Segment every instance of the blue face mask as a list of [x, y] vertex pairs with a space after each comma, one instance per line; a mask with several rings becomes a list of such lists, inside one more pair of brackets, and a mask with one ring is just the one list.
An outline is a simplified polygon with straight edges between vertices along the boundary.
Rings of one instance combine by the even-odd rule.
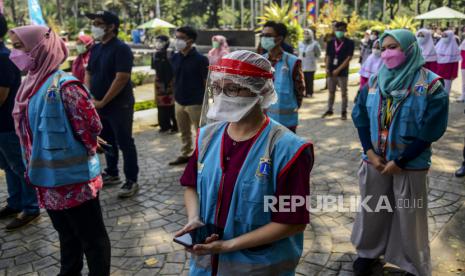
[[336, 31], [335, 34], [338, 39], [340, 39], [344, 37], [345, 32], [341, 31]]
[[275, 47], [276, 45], [275, 40], [274, 42], [274, 37], [262, 37], [261, 40], [261, 47], [266, 50], [269, 51]]
[[425, 42], [425, 37], [417, 37], [417, 40], [419, 44], [423, 44], [424, 40]]

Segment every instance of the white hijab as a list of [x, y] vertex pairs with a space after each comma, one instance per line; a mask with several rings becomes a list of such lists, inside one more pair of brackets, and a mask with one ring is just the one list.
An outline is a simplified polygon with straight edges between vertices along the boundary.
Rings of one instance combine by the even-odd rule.
[[436, 51], [438, 55], [438, 63], [441, 64], [454, 63], [460, 61], [461, 59], [460, 51], [459, 46], [456, 41], [455, 38], [454, 32], [449, 30], [444, 33], [448, 36], [440, 39], [436, 46]]
[[418, 43], [420, 47], [422, 54], [422, 55], [426, 62], [434, 62], [438, 60], [438, 58], [432, 37], [432, 33], [430, 30], [426, 29], [422, 28], [424, 29], [420, 29], [416, 34], [417, 38], [418, 41], [419, 33], [423, 34], [424, 38], [425, 39], [421, 42], [423, 43]]

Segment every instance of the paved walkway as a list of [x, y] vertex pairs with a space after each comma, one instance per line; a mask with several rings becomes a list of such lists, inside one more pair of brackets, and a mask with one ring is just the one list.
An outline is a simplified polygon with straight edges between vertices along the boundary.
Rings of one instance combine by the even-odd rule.
[[[104, 216], [112, 246], [112, 275], [187, 275], [188, 257], [182, 247], [171, 242], [173, 232], [181, 228], [186, 221], [183, 203], [183, 190], [178, 183], [183, 167], [169, 167], [167, 163], [178, 155], [180, 137], [159, 134], [157, 130], [141, 123], [135, 136], [138, 149], [141, 172], [140, 179], [141, 189], [138, 195], [130, 199], [120, 201], [116, 196], [119, 187], [106, 187], [101, 194]], [[451, 103], [449, 128], [444, 138], [434, 146], [435, 154], [430, 175], [429, 207], [429, 230], [433, 248], [432, 253], [435, 270], [434, 275], [460, 275], [465, 270], [463, 226], [465, 190], [463, 180], [454, 178], [453, 172], [460, 163], [465, 124], [462, 104]], [[301, 112], [301, 126], [298, 131], [300, 135], [313, 141], [315, 145], [316, 161], [311, 180], [312, 194], [358, 195], [357, 173], [360, 157], [360, 147], [352, 121], [341, 121], [338, 116], [323, 121], [319, 116], [325, 111], [327, 94], [321, 92], [311, 99], [306, 99]], [[351, 267], [354, 256], [354, 249], [349, 240], [354, 218], [354, 213], [312, 213], [310, 223], [305, 232], [304, 253], [297, 271], [299, 275], [352, 275]], [[40, 220], [28, 227], [13, 233], [4, 232], [5, 221], [0, 221], [0, 275], [56, 275], [59, 268], [59, 240], [47, 216], [44, 212]], [[0, 202], [5, 202], [7, 195], [3, 175], [0, 175]], [[352, 100], [356, 90], [354, 86], [349, 91]], [[336, 109], [337, 115], [341, 104], [338, 98]], [[387, 275], [403, 275], [391, 270]], [[454, 88], [458, 91], [458, 80]]]

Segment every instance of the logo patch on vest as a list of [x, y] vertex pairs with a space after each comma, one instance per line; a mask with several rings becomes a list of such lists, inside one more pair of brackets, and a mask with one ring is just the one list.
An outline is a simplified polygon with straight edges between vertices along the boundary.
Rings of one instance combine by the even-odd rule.
[[256, 176], [261, 177], [265, 176], [269, 176], [271, 173], [271, 159], [267, 158], [261, 158], [260, 161], [259, 166], [257, 171]]
[[415, 85], [414, 89], [414, 93], [419, 96], [423, 95], [425, 94], [427, 90], [427, 86], [426, 85], [418, 84], [416, 85]]
[[199, 174], [202, 173], [204, 166], [204, 164], [199, 162], [198, 162], [197, 166], [197, 170]]

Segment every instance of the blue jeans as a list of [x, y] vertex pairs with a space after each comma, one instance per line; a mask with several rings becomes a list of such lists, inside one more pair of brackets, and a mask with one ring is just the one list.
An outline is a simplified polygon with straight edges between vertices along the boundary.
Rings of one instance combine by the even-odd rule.
[[0, 168], [5, 171], [7, 186], [9, 196], [7, 200], [7, 204], [10, 208], [23, 211], [26, 215], [36, 214], [40, 212], [38, 205], [36, 193], [35, 189], [31, 186], [27, 184], [24, 177], [25, 169], [21, 154], [19, 139], [14, 132], [0, 132]]

